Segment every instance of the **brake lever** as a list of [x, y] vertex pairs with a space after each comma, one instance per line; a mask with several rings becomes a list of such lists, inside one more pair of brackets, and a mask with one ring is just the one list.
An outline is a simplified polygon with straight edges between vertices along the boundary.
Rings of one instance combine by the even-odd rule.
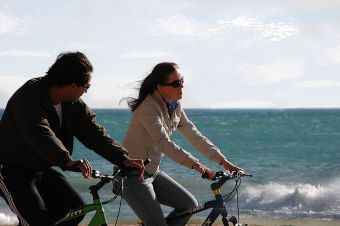
[[238, 171], [233, 171], [232, 174], [233, 175], [237, 177], [243, 177], [244, 176], [253, 177], [253, 175], [252, 174], [248, 174], [243, 171], [244, 170], [240, 170]]

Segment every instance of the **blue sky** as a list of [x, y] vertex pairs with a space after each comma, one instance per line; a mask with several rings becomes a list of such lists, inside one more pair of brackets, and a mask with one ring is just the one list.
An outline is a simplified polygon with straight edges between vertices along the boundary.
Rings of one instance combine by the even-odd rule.
[[123, 97], [136, 95], [134, 88], [138, 85], [137, 81], [145, 77], [155, 64], [162, 61], [172, 61], [178, 63], [185, 78], [183, 105], [188, 108], [259, 108], [340, 107], [340, 1], [290, 0], [281, 1], [267, 0], [204, 0], [176, 0], [112, 1], [64, 0], [54, 1], [42, 0], [30, 1], [0, 0], [0, 108], [3, 108], [14, 91], [27, 80], [33, 77], [43, 76], [60, 52], [77, 50], [85, 53], [95, 66], [91, 90], [82, 98], [93, 108], [126, 108], [125, 104], [119, 105], [119, 100]]

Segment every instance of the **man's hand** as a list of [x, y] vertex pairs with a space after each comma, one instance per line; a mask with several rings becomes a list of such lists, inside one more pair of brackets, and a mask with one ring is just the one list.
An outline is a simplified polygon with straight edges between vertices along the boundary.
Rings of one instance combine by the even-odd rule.
[[92, 173], [92, 167], [87, 159], [82, 159], [80, 160], [75, 160], [77, 161], [72, 160], [67, 162], [66, 167], [67, 170], [74, 171], [79, 171], [83, 173], [84, 178], [90, 178]]
[[202, 174], [207, 173], [208, 177], [209, 180], [213, 178], [215, 176], [216, 172], [213, 170], [205, 166], [198, 162], [194, 163], [192, 167], [196, 170]]
[[127, 168], [132, 168], [136, 169], [139, 173], [139, 176], [138, 176], [141, 181], [145, 180], [144, 179], [144, 171], [145, 167], [143, 161], [144, 160], [138, 159], [126, 159], [123, 161], [123, 165]]

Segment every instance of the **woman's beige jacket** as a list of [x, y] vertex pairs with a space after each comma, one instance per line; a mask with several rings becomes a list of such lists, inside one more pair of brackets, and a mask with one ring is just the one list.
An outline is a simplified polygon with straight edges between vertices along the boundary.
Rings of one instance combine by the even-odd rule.
[[187, 117], [179, 102], [179, 104], [169, 118], [168, 110], [166, 105], [159, 93], [156, 90], [153, 95], [149, 95], [133, 113], [132, 119], [125, 139], [122, 145], [129, 151], [129, 157], [133, 159], [142, 159], [151, 158], [151, 163], [146, 166], [146, 172], [152, 174], [158, 170], [162, 158], [164, 154], [181, 164], [190, 168], [198, 160], [185, 150], [177, 145], [171, 140], [171, 136], [177, 127], [181, 134], [190, 144], [207, 157], [213, 161], [219, 164], [225, 157], [213, 143], [201, 134], [194, 125]]

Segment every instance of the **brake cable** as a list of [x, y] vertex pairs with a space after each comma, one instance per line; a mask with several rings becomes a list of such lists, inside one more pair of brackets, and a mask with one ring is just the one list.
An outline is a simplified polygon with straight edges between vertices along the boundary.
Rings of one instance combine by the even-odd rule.
[[103, 205], [105, 205], [115, 200], [118, 196], [119, 195], [115, 195], [114, 197], [106, 201], [102, 202]]
[[[124, 182], [124, 178], [122, 178], [121, 185], [120, 194], [119, 194], [120, 193], [116, 194], [116, 197], [119, 195], [121, 196], [119, 206], [117, 215], [115, 223], [115, 226], [116, 226], [118, 221], [121, 209], [122, 199], [123, 190], [124, 184], [123, 186]], [[115, 174], [118, 175], [118, 174], [119, 173]]]
[[241, 184], [241, 178], [239, 179], [240, 181], [239, 185], [236, 189], [236, 194], [237, 206], [237, 210], [238, 222], [240, 222], [239, 219], [239, 196], [238, 189]]

